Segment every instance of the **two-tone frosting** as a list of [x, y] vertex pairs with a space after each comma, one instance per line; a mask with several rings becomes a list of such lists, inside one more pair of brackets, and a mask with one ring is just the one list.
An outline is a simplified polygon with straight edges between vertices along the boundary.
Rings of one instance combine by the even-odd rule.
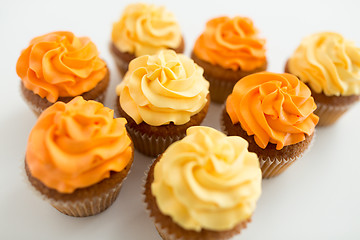
[[154, 180], [151, 186], [152, 193], [156, 200], [157, 205], [162, 213], [171, 217], [173, 221], [183, 228], [189, 230], [200, 231], [204, 229], [217, 231], [230, 230], [238, 224], [249, 219], [254, 211], [257, 200], [261, 193], [261, 172], [258, 159], [255, 153], [250, 153], [247, 149], [248, 145], [247, 141], [237, 136], [228, 137], [219, 131], [208, 127], [197, 126], [188, 128], [186, 137], [170, 146], [160, 158], [154, 169]]
[[255, 28], [251, 19], [237, 16], [233, 18], [223, 17], [214, 18], [207, 22], [205, 30], [196, 41], [193, 52], [197, 57], [214, 65], [218, 65], [226, 69], [250, 71], [262, 66], [266, 63], [265, 46], [265, 40], [260, 38], [259, 38], [257, 29]]
[[104, 78], [108, 71], [105, 62], [99, 58], [99, 53], [94, 43], [88, 37], [76, 37], [72, 32], [52, 32], [32, 39], [28, 47], [22, 51], [17, 63], [16, 68], [17, 74], [21, 79], [25, 87], [41, 97], [46, 99], [50, 102], [55, 102], [60, 97], [71, 97], [80, 95], [94, 88]]
[[127, 134], [125, 127], [126, 121], [124, 118], [113, 118], [113, 110], [110, 109], [95, 101], [86, 101], [80, 96], [75, 98], [68, 103], [58, 102], [53, 105], [44, 111], [40, 116], [29, 136], [26, 154], [26, 162], [33, 177], [37, 178], [48, 187], [54, 189], [62, 193], [71, 193], [75, 190], [93, 185], [110, 176], [110, 171], [120, 172], [127, 166], [132, 157], [132, 151], [131, 141]]
[[123, 81], [117, 86], [116, 92], [119, 97], [120, 105], [125, 112], [138, 124], [144, 121], [146, 123], [153, 126], [158, 126], [168, 124], [172, 122], [176, 125], [181, 125], [187, 123], [191, 117], [201, 111], [207, 102], [209, 83], [203, 78], [203, 69], [197, 65], [189, 58], [181, 54], [177, 54], [172, 50], [162, 50], [156, 55], [145, 55], [137, 58], [130, 62], [129, 69], [125, 76]]
[[355, 46], [354, 42], [348, 40], [338, 33], [328, 32], [321, 32], [309, 36], [303, 39], [300, 45], [288, 61], [288, 70], [310, 86], [312, 90], [318, 93], [323, 93], [329, 96], [339, 96], [360, 95], [360, 48]]
[[233, 124], [240, 123], [242, 128], [246, 131], [249, 136], [253, 135], [258, 147], [265, 148], [269, 142], [277, 145], [275, 149], [279, 150], [288, 145], [295, 144], [304, 140], [306, 135], [311, 135], [319, 119], [313, 112], [316, 108], [316, 105], [308, 87], [295, 76], [287, 73], [281, 74], [263, 72], [246, 76], [236, 83], [232, 93], [228, 98], [226, 104], [226, 110]]
[[175, 49], [179, 47], [182, 40], [182, 36], [180, 28], [175, 16], [164, 7], [148, 4], [138, 3], [136, 4], [131, 4], [126, 7], [120, 19], [113, 24], [112, 35], [112, 42], [117, 48], [123, 52], [127, 52], [139, 56], [147, 54], [151, 55], [156, 53], [162, 49]]

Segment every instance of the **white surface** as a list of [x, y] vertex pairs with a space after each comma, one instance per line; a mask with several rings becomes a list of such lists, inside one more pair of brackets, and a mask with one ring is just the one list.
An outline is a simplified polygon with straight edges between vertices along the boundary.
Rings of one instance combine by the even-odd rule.
[[[0, 44], [1, 92], [0, 145], [1, 149], [0, 186], [0, 239], [160, 239], [152, 222], [144, 210], [141, 193], [143, 173], [152, 160], [136, 152], [135, 162], [118, 198], [112, 206], [100, 215], [86, 218], [73, 218], [60, 213], [33, 193], [28, 187], [21, 174], [28, 135], [36, 119], [19, 95], [19, 80], [15, 71], [15, 65], [21, 51], [33, 37], [55, 30], [69, 30], [80, 36], [89, 36], [97, 45], [102, 57], [107, 61], [111, 71], [111, 83], [106, 101], [107, 106], [112, 107], [114, 102], [114, 89], [120, 79], [108, 49], [112, 23], [118, 19], [123, 8], [130, 1], [38, 1], [1, 1], [0, 16]], [[318, 129], [316, 141], [311, 151], [279, 177], [263, 181], [263, 193], [259, 201], [253, 220], [243, 232], [233, 239], [360, 239], [360, 181], [358, 176], [360, 167], [359, 150], [360, 120], [360, 103], [335, 125], [327, 128]], [[186, 40], [186, 54], [190, 53], [195, 39], [204, 28], [206, 20], [219, 15], [242, 15], [251, 17], [262, 34], [267, 40], [269, 71], [282, 72], [285, 61], [299, 43], [302, 37], [317, 31], [328, 30], [336, 31], [353, 40], [360, 46], [359, 15], [360, 1], [263, 1], [165, 1], [155, 1], [164, 4], [177, 15]], [[212, 104], [204, 124], [219, 129], [220, 105]]]

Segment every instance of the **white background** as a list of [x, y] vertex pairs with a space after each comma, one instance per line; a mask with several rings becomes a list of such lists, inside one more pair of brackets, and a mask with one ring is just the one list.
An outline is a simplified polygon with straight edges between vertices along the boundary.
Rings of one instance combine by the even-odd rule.
[[[89, 36], [97, 45], [101, 55], [108, 63], [111, 73], [111, 81], [106, 101], [106, 106], [113, 107], [115, 96], [115, 86], [121, 80], [108, 49], [113, 21], [118, 20], [123, 9], [130, 1], [34, 1], [1, 1], [0, 14], [0, 74], [1, 78], [0, 97], [0, 152], [1, 156], [0, 175], [0, 239], [139, 239], [160, 239], [153, 224], [144, 209], [141, 192], [143, 174], [152, 160], [136, 152], [134, 165], [115, 203], [106, 211], [96, 216], [84, 218], [69, 217], [60, 213], [36, 195], [28, 186], [22, 175], [22, 169], [28, 134], [37, 120], [20, 96], [19, 85], [20, 81], [15, 71], [16, 62], [21, 50], [26, 47], [33, 37], [57, 30], [70, 30], [78, 36]], [[327, 128], [319, 128], [312, 150], [280, 176], [273, 179], [263, 181], [263, 192], [252, 221], [243, 232], [233, 239], [360, 239], [360, 192], [359, 181], [360, 160], [359, 156], [360, 144], [360, 103], [343, 117], [337, 124]], [[190, 53], [195, 39], [203, 30], [207, 19], [222, 15], [239, 15], [251, 17], [263, 37], [267, 39], [268, 70], [281, 73], [285, 62], [304, 36], [319, 31], [329, 30], [338, 32], [360, 45], [360, 1], [285, 1], [184, 1], [153, 1], [165, 5], [177, 15], [186, 41], [186, 55]], [[212, 104], [204, 124], [219, 129], [220, 105]]]

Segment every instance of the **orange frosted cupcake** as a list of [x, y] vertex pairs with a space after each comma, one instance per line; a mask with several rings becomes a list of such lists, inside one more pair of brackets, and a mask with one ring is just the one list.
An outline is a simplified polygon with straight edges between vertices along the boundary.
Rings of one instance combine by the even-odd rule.
[[110, 49], [119, 70], [122, 76], [127, 72], [130, 61], [137, 57], [144, 55], [152, 55], [163, 49], [172, 49], [179, 53], [184, 52], [184, 42], [179, 25], [173, 13], [169, 12], [165, 7], [142, 3], [129, 4], [124, 10], [119, 20], [113, 24]]
[[247, 148], [248, 144], [244, 139], [236, 136], [229, 137], [218, 131], [208, 127], [196, 126], [188, 129], [186, 137], [170, 146], [152, 165], [147, 176], [144, 188], [145, 202], [150, 214], [161, 237], [166, 240], [190, 239], [203, 240], [213, 239], [222, 240], [228, 239], [237, 234], [247, 226], [255, 209], [257, 201], [261, 193], [261, 172], [256, 154], [248, 152]]
[[34, 113], [38, 116], [45, 109], [58, 101], [67, 103], [75, 97], [80, 95], [87, 100], [95, 100], [103, 103], [105, 94], [109, 81], [109, 72], [104, 61], [99, 58], [99, 54], [95, 45], [88, 37], [76, 37], [72, 32], [53, 32], [34, 38], [27, 48], [23, 50], [17, 62], [16, 69], [18, 75], [21, 79], [21, 91], [24, 98]]
[[25, 166], [27, 176], [32, 186], [59, 211], [70, 216], [83, 217], [97, 214], [109, 207], [118, 196], [122, 183], [129, 171], [133, 161], [133, 150], [132, 143], [125, 128], [126, 120], [122, 118], [113, 119], [113, 110], [105, 107], [100, 103], [95, 101], [87, 101], [79, 96], [67, 103], [57, 102], [42, 113], [30, 134], [26, 151]]
[[210, 83], [210, 93], [212, 101], [223, 103], [232, 90], [236, 82], [243, 77], [253, 73], [266, 70], [267, 66], [267, 62], [265, 54], [265, 40], [258, 37], [258, 31], [254, 26], [252, 20], [248, 18], [236, 16], [235, 18], [223, 17], [214, 18], [207, 22], [205, 30], [196, 41], [192, 54], [192, 57], [196, 63], [204, 69], [204, 76]]
[[314, 100], [311, 96], [311, 92], [309, 88], [296, 77], [290, 74], [280, 74], [264, 72], [247, 76], [240, 80], [235, 86], [232, 92], [227, 99], [225, 108], [222, 117], [222, 124], [227, 135], [234, 135], [244, 137], [249, 143], [249, 151], [254, 152], [258, 155], [263, 176], [265, 178], [277, 176], [290, 166], [294, 161], [303, 155], [306, 149], [308, 149], [313, 139], [315, 126], [320, 119], [313, 113], [316, 108]]
[[324, 126], [333, 124], [349, 109], [360, 100], [360, 48], [355, 46], [354, 42], [348, 40], [339, 34], [330, 32], [321, 32], [309, 36], [303, 39], [300, 45], [296, 50], [288, 61], [285, 71], [298, 76], [300, 80], [306, 83], [310, 88], [318, 108], [315, 112], [320, 118], [319, 126]]
[[129, 69], [125, 76], [123, 81], [118, 85], [116, 91], [118, 96], [117, 103], [118, 114], [127, 120], [127, 129], [134, 143], [135, 148], [141, 152], [149, 156], [156, 156], [164, 151], [171, 143], [184, 137], [188, 127], [201, 124], [207, 113], [210, 100], [208, 94], [209, 83], [203, 78], [203, 69], [198, 66], [189, 58], [181, 54], [177, 54], [172, 50], [161, 50], [158, 54], [150, 56], [146, 55], [137, 58], [130, 62]]

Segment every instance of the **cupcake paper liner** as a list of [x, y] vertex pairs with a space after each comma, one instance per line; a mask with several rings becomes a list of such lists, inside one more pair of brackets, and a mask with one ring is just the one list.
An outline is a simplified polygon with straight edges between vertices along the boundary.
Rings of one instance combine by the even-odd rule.
[[121, 189], [122, 183], [121, 181], [116, 187], [111, 189], [107, 192], [95, 197], [89, 198], [79, 201], [66, 201], [56, 200], [49, 198], [44, 198], [49, 201], [51, 205], [59, 211], [67, 215], [77, 217], [85, 217], [95, 215], [102, 212], [108, 208], [116, 199]]
[[127, 72], [129, 63], [123, 60], [114, 54], [113, 53], [113, 57], [115, 61], [115, 63], [120, 73], [121, 77], [124, 77], [125, 73]]
[[133, 141], [135, 148], [139, 151], [148, 156], [155, 157], [160, 154], [164, 152], [168, 146], [174, 142], [179, 140], [185, 137], [185, 133], [176, 135], [158, 136], [152, 136], [142, 132], [130, 127], [127, 124], [127, 130]]
[[75, 217], [85, 217], [95, 215], [101, 213], [113, 204], [120, 192], [123, 183], [127, 178], [131, 171], [131, 167], [129, 170], [125, 178], [113, 188], [112, 188], [98, 196], [96, 196], [82, 200], [73, 201], [69, 200], [68, 201], [58, 200], [49, 197], [43, 194], [39, 191], [31, 184], [29, 180], [23, 163], [19, 165], [22, 177], [24, 182], [33, 193], [33, 194], [42, 199], [48, 202], [56, 209], [60, 212], [67, 215]]
[[233, 88], [236, 83], [236, 82], [229, 81], [216, 79], [209, 77], [204, 77], [209, 81], [210, 85], [209, 87], [210, 97], [212, 102], [220, 103], [224, 103], [228, 96], [232, 92]]
[[267, 158], [259, 157], [259, 159], [260, 167], [262, 171], [262, 177], [265, 178], [271, 178], [279, 175], [283, 172], [298, 159], [304, 157], [309, 151], [312, 147], [315, 139], [316, 137], [316, 130], [314, 130], [314, 134], [312, 139], [310, 143], [304, 152], [303, 152], [297, 156], [292, 158], [283, 158], [279, 159], [275, 157], [276, 158], [265, 157]]
[[336, 106], [327, 104], [321, 103], [316, 102], [317, 108], [314, 112], [318, 117], [319, 115], [319, 121], [318, 126], [327, 126], [333, 124], [346, 112], [351, 108], [351, 106], [355, 104], [356, 102], [351, 103], [347, 105]]

